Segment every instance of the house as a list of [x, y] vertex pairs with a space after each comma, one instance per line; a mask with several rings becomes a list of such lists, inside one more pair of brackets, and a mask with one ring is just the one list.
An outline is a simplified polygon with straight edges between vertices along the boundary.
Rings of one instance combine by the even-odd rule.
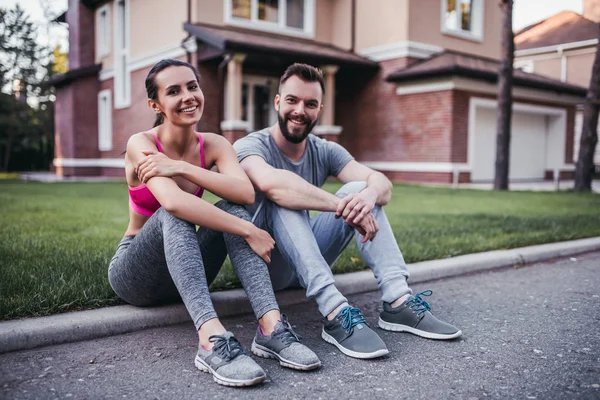
[[[515, 67], [528, 72], [532, 72], [565, 82], [585, 87], [589, 86], [599, 33], [600, 11], [600, 0], [583, 0], [583, 15], [568, 11], [564, 11], [546, 19], [522, 29], [515, 34]], [[577, 159], [583, 120], [583, 107], [579, 104], [575, 118], [575, 132], [573, 158], [574, 163]], [[600, 166], [600, 146], [596, 146], [595, 164]]]
[[[123, 176], [123, 152], [130, 134], [151, 128], [154, 117], [146, 105], [144, 80], [152, 64], [166, 57], [186, 59], [198, 67], [207, 105], [197, 130], [217, 132], [233, 141], [251, 131], [270, 125], [278, 120], [272, 105], [280, 74], [292, 62], [306, 62], [322, 68], [326, 84], [325, 110], [313, 133], [341, 143], [360, 161], [382, 171], [395, 181], [439, 182], [482, 182], [494, 180], [497, 72], [499, 63], [501, 14], [499, 8], [485, 0], [378, 0], [376, 4], [368, 0], [70, 0], [66, 18], [70, 32], [69, 72], [52, 81], [57, 89], [55, 165], [57, 174]], [[573, 171], [573, 133], [576, 105], [582, 103], [587, 90], [579, 85], [517, 70], [515, 76], [510, 172], [511, 181], [550, 179], [556, 172], [566, 176]]]

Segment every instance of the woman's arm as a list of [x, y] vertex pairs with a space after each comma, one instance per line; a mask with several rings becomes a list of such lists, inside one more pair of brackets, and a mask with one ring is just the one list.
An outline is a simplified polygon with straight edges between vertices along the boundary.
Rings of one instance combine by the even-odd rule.
[[238, 163], [234, 149], [224, 137], [208, 133], [204, 142], [209, 142], [211, 154], [214, 158], [219, 171], [218, 173], [199, 167], [184, 161], [171, 160], [162, 153], [154, 152], [143, 152], [144, 157], [140, 162], [138, 169], [139, 180], [146, 184], [151, 178], [159, 176], [170, 176], [179, 175], [222, 198], [238, 204], [252, 204], [254, 200], [254, 190], [250, 181]]
[[[182, 190], [172, 178], [161, 176], [154, 176], [153, 179], [147, 178], [146, 183], [147, 187], [166, 211], [179, 218], [207, 228], [237, 235], [243, 237], [257, 254], [263, 258], [266, 262], [270, 262], [270, 252], [274, 246], [274, 241], [268, 233], [256, 227], [251, 223], [236, 217], [193, 195]], [[143, 152], [151, 152], [151, 142], [143, 136], [135, 136], [130, 139], [127, 146], [127, 154], [133, 165], [138, 165], [145, 157]]]

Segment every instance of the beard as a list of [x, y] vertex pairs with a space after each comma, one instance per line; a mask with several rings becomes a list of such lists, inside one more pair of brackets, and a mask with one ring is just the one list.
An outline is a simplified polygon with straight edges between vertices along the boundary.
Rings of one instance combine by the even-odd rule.
[[300, 127], [292, 129], [292, 132], [288, 129], [287, 124], [291, 119], [289, 115], [282, 116], [279, 112], [278, 114], [278, 123], [281, 131], [286, 140], [294, 144], [298, 144], [305, 140], [308, 135], [312, 130], [316, 124], [317, 120], [312, 121], [307, 117], [305, 116], [301, 118], [303, 123], [305, 124], [305, 128], [300, 128]]

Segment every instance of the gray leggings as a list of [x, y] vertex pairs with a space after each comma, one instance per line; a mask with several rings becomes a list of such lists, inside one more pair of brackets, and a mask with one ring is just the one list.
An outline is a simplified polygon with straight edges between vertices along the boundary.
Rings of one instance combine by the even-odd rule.
[[[147, 221], [137, 235], [124, 237], [119, 244], [110, 264], [108, 274], [110, 285], [118, 296], [128, 303], [137, 306], [149, 306], [169, 303], [182, 299], [197, 329], [208, 320], [217, 317], [207, 288], [216, 276], [228, 254], [253, 308], [257, 319], [261, 318], [267, 311], [279, 310], [273, 291], [267, 267], [263, 260], [256, 254], [242, 237], [200, 227], [196, 233], [194, 224], [178, 218], [160, 208]], [[250, 216], [244, 207], [222, 200], [215, 204], [216, 207], [245, 220], [250, 221]]]

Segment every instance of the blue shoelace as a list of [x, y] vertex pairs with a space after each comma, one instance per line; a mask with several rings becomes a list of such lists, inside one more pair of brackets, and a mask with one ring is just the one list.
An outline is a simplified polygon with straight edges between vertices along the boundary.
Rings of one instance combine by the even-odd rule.
[[352, 330], [356, 325], [363, 324], [367, 324], [366, 320], [359, 309], [351, 306], [345, 306], [339, 313], [337, 317], [341, 322], [342, 327], [350, 334]]
[[209, 337], [209, 341], [214, 343], [213, 351], [220, 355], [224, 360], [229, 361], [241, 354], [245, 354], [245, 352], [238, 340], [234, 336], [227, 337], [220, 335], [213, 335]]
[[431, 296], [434, 292], [431, 290], [426, 290], [416, 294], [413, 298], [405, 302], [406, 305], [410, 307], [413, 312], [416, 312], [418, 316], [427, 311], [430, 311], [431, 309], [430, 305], [423, 299], [422, 300], [421, 296]]

